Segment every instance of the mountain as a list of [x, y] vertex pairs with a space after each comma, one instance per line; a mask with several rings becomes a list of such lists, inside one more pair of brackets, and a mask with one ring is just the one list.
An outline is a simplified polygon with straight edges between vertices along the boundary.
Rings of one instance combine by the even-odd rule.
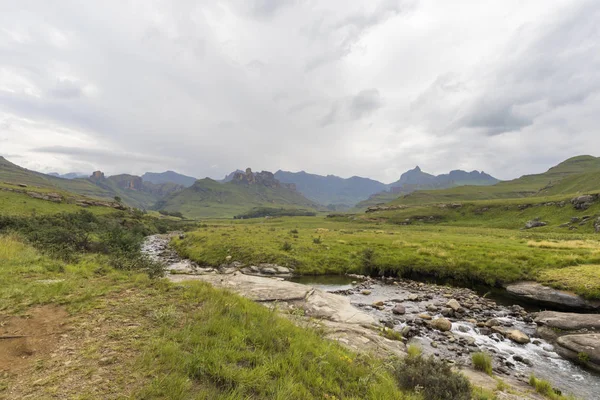
[[388, 185], [388, 190], [377, 193], [356, 205], [356, 208], [362, 209], [379, 204], [391, 202], [403, 195], [422, 190], [438, 190], [468, 185], [477, 186], [487, 186], [497, 184], [499, 180], [484, 172], [474, 171], [469, 172], [461, 170], [455, 170], [451, 171], [447, 174], [434, 175], [423, 172], [419, 166], [415, 166], [417, 167], [402, 174], [399, 180]]
[[219, 181], [223, 183], [229, 182], [232, 180], [236, 173], [241, 173], [245, 171], [243, 171], [238, 169], [223, 177], [225, 178]]
[[505, 181], [489, 186], [463, 186], [440, 190], [420, 190], [390, 201], [394, 204], [411, 204], [444, 203], [469, 200], [483, 200], [567, 195], [587, 192], [600, 191], [600, 158], [589, 156], [578, 156], [566, 160], [544, 172], [540, 174], [525, 175], [519, 178], [509, 181]]
[[169, 196], [158, 204], [159, 209], [172, 212], [181, 212], [187, 216], [195, 218], [220, 217], [232, 217], [246, 212], [255, 207], [273, 207], [314, 210], [320, 207], [317, 203], [306, 198], [296, 190], [295, 185], [278, 181], [271, 172], [266, 171], [254, 173], [249, 168], [244, 172], [236, 172], [229, 182], [220, 182], [207, 178], [196, 181], [191, 187]]
[[196, 178], [188, 176], [172, 171], [168, 171], [160, 173], [147, 172], [141, 177], [145, 182], [149, 182], [154, 184], [158, 184], [173, 183], [187, 187], [192, 186], [196, 180]]
[[70, 179], [85, 178], [86, 174], [78, 172], [74, 172], [65, 174], [61, 174], [54, 172], [50, 173], [47, 174], [50, 176], [66, 179]]
[[144, 182], [141, 177], [126, 174], [107, 177], [100, 171], [96, 171], [89, 178], [82, 178], [66, 179], [29, 170], [12, 163], [0, 156], [0, 181], [33, 186], [58, 191], [62, 190], [81, 195], [104, 200], [112, 200], [116, 197], [120, 197], [125, 204], [129, 206], [144, 209], [151, 208], [156, 202], [173, 193], [183, 190], [184, 186], [173, 183], [155, 184]]
[[308, 198], [323, 205], [330, 205], [338, 208], [346, 206], [352, 206], [362, 200], [366, 199], [371, 195], [386, 189], [386, 185], [375, 180], [355, 176], [346, 179], [332, 175], [325, 176], [307, 173], [303, 171], [299, 172], [291, 172], [279, 170], [275, 174], [275, 178], [282, 182], [295, 184], [298, 191]]

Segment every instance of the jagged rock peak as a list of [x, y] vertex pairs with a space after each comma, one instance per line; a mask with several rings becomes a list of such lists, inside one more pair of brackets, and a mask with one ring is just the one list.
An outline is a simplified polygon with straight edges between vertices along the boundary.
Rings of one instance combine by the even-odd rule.
[[232, 182], [234, 183], [250, 185], [262, 185], [268, 187], [275, 188], [279, 188], [281, 187], [293, 190], [296, 190], [296, 184], [288, 184], [282, 183], [274, 177], [273, 172], [265, 171], [253, 173], [251, 168], [247, 168], [245, 172], [236, 172], [233, 177]]
[[94, 171], [90, 177], [92, 179], [97, 180], [104, 179], [105, 177], [104, 173], [101, 171]]

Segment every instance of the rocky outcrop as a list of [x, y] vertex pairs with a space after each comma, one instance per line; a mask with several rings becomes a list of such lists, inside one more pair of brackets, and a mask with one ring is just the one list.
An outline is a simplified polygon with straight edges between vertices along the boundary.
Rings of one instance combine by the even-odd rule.
[[233, 177], [231, 181], [232, 183], [250, 185], [259, 185], [272, 188], [285, 188], [296, 191], [296, 184], [290, 184], [282, 183], [275, 178], [274, 174], [268, 171], [264, 171], [255, 173], [252, 172], [251, 168], [247, 168], [245, 172], [236, 172]]
[[550, 311], [544, 311], [537, 314], [534, 320], [538, 326], [545, 326], [554, 330], [574, 332], [591, 331], [596, 330], [600, 332], [600, 315], [596, 314], [583, 314], [562, 312]]
[[540, 284], [536, 282], [518, 282], [507, 286], [506, 289], [509, 294], [519, 297], [524, 298], [536, 303], [549, 306], [560, 309], [577, 311], [578, 310], [596, 310], [600, 309], [600, 302], [596, 301], [589, 301], [575, 294], [551, 288]]
[[538, 218], [536, 218], [536, 219], [528, 221], [525, 225], [525, 229], [529, 229], [546, 226], [547, 224], [547, 223], [542, 221]]
[[103, 172], [101, 171], [94, 171], [90, 177], [91, 180], [101, 180], [105, 179], [105, 176]]
[[379, 211], [384, 211], [399, 210], [408, 208], [407, 206], [401, 205], [386, 206], [382, 205], [378, 205], [376, 206], [372, 206], [367, 208], [366, 213], [378, 212]]
[[586, 366], [589, 368], [600, 372], [600, 333], [594, 333], [590, 334], [581, 334], [567, 335], [559, 337], [556, 342], [557, 346], [557, 352], [564, 357]]
[[600, 196], [599, 194], [586, 194], [588, 195], [583, 195], [575, 197], [576, 198], [571, 199], [571, 203], [575, 209], [580, 210], [586, 210], [598, 200]]

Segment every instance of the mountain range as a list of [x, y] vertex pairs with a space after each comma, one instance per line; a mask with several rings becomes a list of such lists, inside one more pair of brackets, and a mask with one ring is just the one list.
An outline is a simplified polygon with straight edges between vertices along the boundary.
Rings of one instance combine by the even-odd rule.
[[35, 186], [49, 190], [63, 191], [94, 198], [113, 200], [116, 196], [124, 203], [132, 207], [179, 212], [194, 218], [219, 217], [233, 217], [257, 208], [306, 210], [311, 212], [322, 210], [344, 210], [353, 206], [355, 210], [363, 210], [376, 204], [418, 204], [502, 198], [517, 198], [535, 196], [552, 196], [600, 189], [600, 158], [589, 156], [579, 156], [567, 160], [541, 174], [527, 175], [514, 180], [502, 182], [483, 172], [454, 170], [446, 174], [436, 175], [428, 174], [417, 167], [402, 174], [399, 180], [390, 184], [385, 184], [371, 179], [359, 177], [343, 178], [332, 175], [323, 176], [304, 172], [278, 171], [274, 174], [267, 171], [257, 172], [236, 170], [220, 181], [205, 178], [200, 180], [171, 171], [160, 173], [147, 173], [142, 176], [123, 174], [106, 177], [100, 170], [84, 178], [76, 177], [82, 174], [45, 174], [25, 169], [0, 157], [0, 182]]

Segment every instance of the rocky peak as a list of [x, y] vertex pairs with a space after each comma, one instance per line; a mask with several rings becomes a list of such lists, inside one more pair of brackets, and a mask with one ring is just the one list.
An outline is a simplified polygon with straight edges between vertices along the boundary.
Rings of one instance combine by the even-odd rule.
[[98, 180], [105, 179], [105, 176], [103, 172], [101, 171], [94, 171], [90, 177], [90, 178], [94, 180]]
[[293, 190], [297, 190], [295, 184], [288, 184], [282, 183], [276, 179], [273, 173], [268, 171], [256, 172], [257, 173], [252, 172], [251, 168], [247, 168], [245, 172], [236, 172], [233, 177], [232, 182], [237, 184], [256, 185], [261, 185], [266, 187], [277, 188], [281, 187]]

